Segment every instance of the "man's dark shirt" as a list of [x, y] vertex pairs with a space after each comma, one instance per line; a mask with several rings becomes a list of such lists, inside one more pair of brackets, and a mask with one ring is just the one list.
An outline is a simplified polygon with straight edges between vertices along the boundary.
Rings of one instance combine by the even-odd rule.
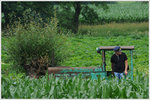
[[124, 72], [125, 68], [125, 60], [127, 60], [127, 58], [126, 54], [122, 52], [121, 55], [117, 56], [116, 54], [113, 54], [111, 58], [111, 63], [114, 63], [114, 72], [119, 72], [120, 73]]

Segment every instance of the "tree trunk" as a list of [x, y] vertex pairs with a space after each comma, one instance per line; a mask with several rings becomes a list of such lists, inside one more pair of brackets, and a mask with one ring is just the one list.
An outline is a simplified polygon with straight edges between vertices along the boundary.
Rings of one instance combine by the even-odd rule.
[[80, 2], [75, 2], [74, 6], [75, 10], [75, 13], [73, 17], [73, 26], [72, 31], [75, 33], [79, 32], [78, 31], [79, 17], [81, 10], [81, 6]]

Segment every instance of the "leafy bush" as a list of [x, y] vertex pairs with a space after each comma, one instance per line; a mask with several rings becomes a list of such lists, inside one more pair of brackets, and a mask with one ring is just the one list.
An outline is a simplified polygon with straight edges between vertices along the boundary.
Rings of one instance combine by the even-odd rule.
[[51, 76], [49, 76], [49, 81], [48, 79], [48, 75], [45, 76], [39, 79], [31, 79], [27, 77], [18, 81], [10, 80], [7, 79], [2, 77], [2, 88], [1, 86], [2, 94], [2, 98], [7, 98], [5, 99], [11, 98], [16, 99], [14, 98], [23, 99], [28, 99], [33, 98], [31, 99], [40, 98], [50, 99], [71, 98], [80, 98], [84, 99], [87, 98], [91, 99], [90, 98], [96, 99], [94, 98], [111, 98], [115, 99], [120, 98], [118, 99], [125, 98], [131, 99], [131, 98], [135, 99], [139, 98], [140, 99], [149, 98], [149, 78], [143, 73], [138, 73], [136, 77], [135, 76], [133, 81], [130, 79], [126, 79], [126, 81], [122, 80], [118, 84], [116, 79], [103, 80], [103, 79], [98, 78], [98, 80], [93, 80], [89, 78], [87, 79], [82, 79], [82, 77], [78, 77], [63, 79], [57, 79]]
[[45, 24], [44, 27], [40, 27], [42, 26], [38, 23], [32, 21], [28, 24], [22, 25], [18, 23], [18, 26], [14, 29], [15, 31], [15, 35], [13, 39], [9, 42], [9, 46], [8, 51], [12, 58], [14, 62], [14, 66], [18, 68], [17, 66], [21, 66], [21, 68], [25, 69], [28, 75], [33, 76], [34, 72], [36, 76], [37, 75], [44, 75], [48, 67], [52, 66], [56, 66], [68, 56], [69, 52], [67, 48], [68, 47], [68, 43], [66, 42], [67, 38], [66, 36], [60, 33], [58, 35], [57, 28], [57, 19], [55, 18], [53, 18], [50, 24]]
[[98, 15], [96, 11], [93, 9], [86, 6], [86, 8], [85, 6], [82, 10], [82, 13], [81, 13], [83, 17], [82, 21], [80, 22], [84, 21], [84, 23], [92, 25], [91, 24], [97, 23], [98, 19]]

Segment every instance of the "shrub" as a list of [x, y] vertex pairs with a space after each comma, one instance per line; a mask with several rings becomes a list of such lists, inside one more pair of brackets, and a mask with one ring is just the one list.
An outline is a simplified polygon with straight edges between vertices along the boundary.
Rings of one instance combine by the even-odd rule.
[[25, 69], [26, 73], [31, 76], [36, 75], [40, 76], [41, 75], [45, 75], [45, 73], [48, 67], [53, 66], [58, 66], [60, 62], [64, 60], [69, 54], [69, 52], [67, 48], [68, 46], [67, 37], [63, 34], [59, 33], [58, 35], [57, 30], [57, 19], [53, 17], [50, 23], [51, 24], [45, 24], [44, 27], [41, 27], [41, 25], [35, 22], [31, 21], [30, 22], [30, 23], [22, 25], [18, 23], [17, 27], [15, 29], [15, 36], [12, 37], [14, 37], [9, 44], [10, 45], [8, 49], [8, 51], [12, 58], [14, 62], [14, 66], [17, 68], [21, 68]]

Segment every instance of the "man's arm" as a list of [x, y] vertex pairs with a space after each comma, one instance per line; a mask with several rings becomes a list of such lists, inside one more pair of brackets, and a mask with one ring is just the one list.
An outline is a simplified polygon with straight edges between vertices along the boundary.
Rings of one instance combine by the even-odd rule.
[[113, 76], [114, 74], [114, 63], [111, 63], [112, 71]]
[[128, 62], [129, 61], [125, 60], [125, 75], [129, 74], [128, 73], [127, 70], [128, 66]]

